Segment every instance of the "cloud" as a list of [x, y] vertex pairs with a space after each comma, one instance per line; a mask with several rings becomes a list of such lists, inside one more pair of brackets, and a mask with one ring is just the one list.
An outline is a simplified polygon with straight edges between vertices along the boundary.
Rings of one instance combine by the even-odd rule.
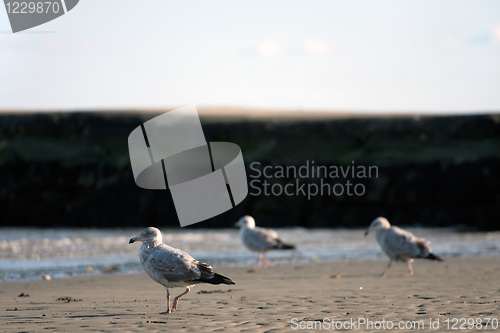
[[442, 38], [442, 45], [447, 48], [451, 49], [455, 49], [461, 46], [461, 42], [458, 37], [447, 35]]
[[492, 38], [494, 41], [500, 42], [500, 24], [496, 24], [491, 28], [491, 32]]
[[490, 33], [487, 31], [485, 31], [471, 36], [467, 39], [467, 43], [471, 45], [477, 46], [481, 46], [488, 45], [490, 42]]
[[445, 47], [445, 48], [457, 50], [458, 49], [462, 49], [465, 47], [477, 47], [488, 46], [495, 42], [500, 44], [500, 24], [492, 24], [489, 30], [484, 30], [465, 36], [446, 35], [441, 38], [441, 45]]
[[277, 57], [281, 52], [282, 48], [280, 44], [276, 42], [272, 41], [268, 41], [261, 43], [258, 47], [260, 54], [266, 57], [271, 58]]
[[326, 54], [329, 52], [329, 48], [327, 44], [322, 41], [318, 40], [306, 40], [308, 41], [304, 42], [303, 47], [308, 51], [312, 53], [319, 54]]

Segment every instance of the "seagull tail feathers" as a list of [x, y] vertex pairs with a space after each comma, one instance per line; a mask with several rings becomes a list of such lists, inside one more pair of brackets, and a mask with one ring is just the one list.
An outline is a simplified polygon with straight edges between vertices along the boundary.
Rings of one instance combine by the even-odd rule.
[[283, 243], [280, 239], [277, 239], [277, 243], [275, 247], [275, 249], [285, 250], [296, 249], [296, 246], [292, 244]]
[[216, 285], [221, 284], [234, 285], [235, 283], [229, 278], [217, 273], [214, 273], [213, 277], [209, 278], [202, 278], [198, 280], [205, 283], [207, 283]]
[[424, 258], [427, 259], [440, 261], [444, 261], [443, 260], [441, 257], [437, 256], [432, 253], [428, 253], [430, 254], [426, 257]]
[[281, 249], [286, 250], [291, 249], [295, 249], [296, 247], [295, 245], [291, 244], [282, 244], [280, 248]]

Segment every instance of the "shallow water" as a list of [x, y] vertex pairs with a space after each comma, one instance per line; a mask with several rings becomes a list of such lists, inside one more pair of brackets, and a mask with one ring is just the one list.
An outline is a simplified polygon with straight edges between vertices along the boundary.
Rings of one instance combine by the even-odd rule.
[[[54, 278], [64, 278], [89, 274], [124, 273], [142, 272], [142, 268], [137, 254], [140, 243], [128, 244], [129, 239], [139, 233], [142, 229], [37, 229], [5, 228], [0, 230], [0, 281], [13, 281], [39, 279], [46, 274]], [[298, 248], [294, 256], [295, 262], [301, 262], [385, 259], [373, 235], [363, 236], [364, 230], [321, 229], [290, 228], [292, 229], [276, 229], [284, 241], [296, 244]], [[203, 230], [163, 229], [163, 242], [186, 251], [196, 258], [217, 267], [255, 265], [257, 255], [245, 249], [241, 244], [237, 229]], [[443, 257], [500, 256], [500, 232], [467, 233], [446, 229], [406, 228], [419, 236], [432, 241], [431, 247], [435, 253]], [[289, 261], [293, 253], [289, 251], [278, 251], [267, 254], [273, 263], [283, 263]]]

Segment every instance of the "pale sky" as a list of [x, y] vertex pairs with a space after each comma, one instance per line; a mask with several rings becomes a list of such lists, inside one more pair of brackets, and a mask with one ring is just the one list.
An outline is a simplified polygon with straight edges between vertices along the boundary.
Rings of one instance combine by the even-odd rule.
[[178, 106], [182, 105], [268, 107], [297, 109], [411, 111], [500, 111], [500, 1], [428, 0], [343, 1], [325, 0], [180, 1], [175, 0], [81, 0], [74, 9], [60, 18], [25, 32], [12, 34], [5, 8], [0, 7], [0, 109], [15, 108], [51, 109], [142, 108]]

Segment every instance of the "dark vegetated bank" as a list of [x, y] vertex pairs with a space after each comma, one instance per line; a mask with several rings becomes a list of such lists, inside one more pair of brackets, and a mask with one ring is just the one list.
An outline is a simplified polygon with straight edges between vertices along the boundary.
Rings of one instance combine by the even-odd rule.
[[[308, 199], [302, 195], [258, 196], [249, 195], [244, 202], [232, 210], [193, 227], [230, 227], [243, 214], [254, 214], [260, 225], [318, 227], [366, 227], [372, 219], [380, 215], [386, 216], [395, 224], [430, 226], [449, 226], [460, 225], [479, 230], [500, 230], [500, 115], [479, 115], [473, 116], [374, 118], [335, 119], [302, 122], [296, 121], [278, 121], [269, 119], [233, 121], [201, 117], [207, 141], [227, 141], [236, 143], [241, 147], [246, 164], [249, 182], [257, 178], [250, 166], [252, 162], [259, 162], [261, 166], [302, 166], [308, 162], [326, 166], [377, 166], [379, 178], [353, 180], [363, 184], [366, 191], [362, 196], [315, 195]], [[0, 199], [1, 226], [76, 227], [179, 226], [170, 192], [145, 190], [137, 187], [133, 179], [128, 153], [127, 140], [129, 133], [151, 115], [79, 113], [64, 114], [0, 115]], [[275, 179], [271, 181], [285, 186], [295, 179]], [[301, 184], [316, 183], [320, 179], [300, 179]], [[346, 179], [324, 179], [328, 182], [344, 182]]]

